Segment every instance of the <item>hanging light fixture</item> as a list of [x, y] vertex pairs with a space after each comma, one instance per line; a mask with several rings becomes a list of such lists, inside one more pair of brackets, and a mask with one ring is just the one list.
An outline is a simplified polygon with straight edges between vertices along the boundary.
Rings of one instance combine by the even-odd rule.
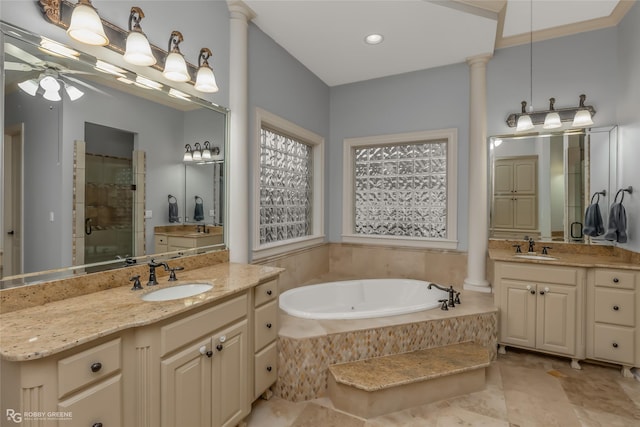
[[173, 30], [171, 34], [168, 45], [168, 49], [169, 53], [166, 58], [163, 74], [168, 80], [179, 82], [185, 82], [191, 79], [190, 78], [185, 60], [179, 49], [179, 45], [183, 40], [182, 34], [178, 31]]
[[[594, 123], [592, 119], [592, 114], [590, 110], [584, 105], [586, 98], [586, 94], [581, 94], [579, 98], [580, 99], [579, 104], [578, 111], [576, 111], [572, 124], [572, 126], [577, 127], [581, 127], [593, 125]], [[595, 114], [595, 111], [592, 113]]]
[[77, 87], [64, 83], [65, 92], [66, 92], [72, 102], [78, 99], [84, 95], [84, 92], [77, 88]]
[[211, 160], [212, 156], [210, 145], [209, 141], [205, 141], [204, 144], [204, 146], [202, 152], [202, 156], [201, 156], [203, 160]]
[[66, 32], [72, 38], [86, 44], [100, 46], [105, 46], [109, 44], [109, 40], [106, 35], [100, 18], [96, 10], [91, 3], [91, 0], [79, 0], [73, 10], [69, 27]]
[[128, 23], [129, 33], [126, 42], [126, 50], [123, 57], [126, 62], [136, 65], [145, 66], [151, 66], [157, 62], [153, 54], [148, 40], [141, 28], [140, 23], [141, 19], [145, 16], [141, 8], [132, 6]]
[[195, 85], [194, 84], [195, 89], [202, 92], [211, 93], [218, 92], [219, 89], [217, 85], [214, 73], [207, 60], [212, 56], [211, 50], [207, 48], [202, 48], [200, 51], [198, 61], [198, 68]]
[[76, 87], [63, 82], [55, 71], [47, 70], [36, 79], [31, 79], [18, 83], [18, 87], [31, 96], [35, 96], [39, 93], [46, 99], [50, 101], [61, 101], [62, 99], [60, 92], [61, 87], [64, 87], [65, 92], [71, 101], [75, 101], [84, 95], [84, 92]]
[[551, 97], [549, 101], [550, 102], [549, 111], [546, 115], [545, 120], [543, 126], [544, 129], [553, 129], [558, 128], [562, 126], [561, 120], [559, 115], [554, 109], [555, 98]]
[[194, 160], [193, 157], [191, 146], [188, 144], [186, 144], [185, 147], [185, 152], [183, 157], [183, 161], [186, 162], [190, 162]]
[[193, 155], [193, 161], [201, 161], [202, 159], [202, 154], [201, 147], [200, 143], [196, 142], [194, 146]]

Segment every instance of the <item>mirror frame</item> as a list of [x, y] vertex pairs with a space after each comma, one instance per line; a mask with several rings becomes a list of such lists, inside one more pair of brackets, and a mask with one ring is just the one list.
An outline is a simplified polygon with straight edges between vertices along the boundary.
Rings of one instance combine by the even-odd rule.
[[[146, 248], [144, 255], [127, 258], [126, 260], [118, 259], [87, 264], [66, 266], [58, 268], [26, 273], [3, 277], [0, 274], [0, 288], [28, 285], [42, 281], [54, 280], [85, 273], [87, 268], [104, 267], [104, 271], [148, 262], [153, 258], [165, 257], [174, 258], [203, 252], [224, 250], [228, 248], [228, 227], [223, 226], [223, 244], [169, 252], [153, 253], [153, 248]], [[230, 143], [230, 109], [190, 94], [189, 102], [225, 115], [224, 116], [225, 129], [224, 134], [224, 168], [223, 172], [224, 182], [224, 189], [222, 214], [224, 223], [228, 220], [229, 204], [228, 188], [229, 178], [228, 156]], [[5, 128], [4, 65], [5, 56], [4, 45], [7, 37], [14, 38], [35, 46], [39, 45], [42, 37], [30, 31], [16, 26], [0, 19], [0, 53], [2, 53], [2, 65], [0, 69], [2, 73], [3, 95], [1, 112], [3, 132]], [[80, 53], [78, 60], [90, 66], [100, 59], [105, 59], [82, 51], [75, 47], [73, 49]], [[169, 95], [169, 89], [178, 89], [171, 86], [166, 81], [162, 81], [163, 85], [162, 93], [166, 98], [162, 104], [170, 106], [178, 101]], [[0, 160], [4, 158], [4, 131], [1, 139], [3, 143], [0, 147]], [[136, 73], [126, 69], [126, 77], [135, 79]], [[1, 208], [0, 219], [4, 217], [4, 201], [0, 201]], [[0, 220], [0, 233], [4, 233], [4, 224]], [[25, 283], [23, 279], [38, 279], [32, 282]], [[177, 163], [183, 164], [182, 160], [178, 159]], [[0, 176], [1, 183], [4, 177]]]

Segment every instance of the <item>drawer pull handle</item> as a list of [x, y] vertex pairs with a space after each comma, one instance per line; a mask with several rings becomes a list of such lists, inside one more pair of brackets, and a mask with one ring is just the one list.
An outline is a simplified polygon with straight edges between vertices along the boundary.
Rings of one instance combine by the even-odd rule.
[[613, 282], [616, 283], [620, 282], [618, 281], [620, 280], [616, 277], [617, 278], [613, 278]]
[[273, 292], [271, 291], [273, 290], [267, 290], [266, 293], [267, 295], [271, 296]]
[[618, 348], [618, 343], [615, 342], [611, 345], [615, 348]]
[[533, 290], [531, 285], [527, 285], [526, 288], [532, 295], [535, 295], [536, 291], [534, 289]]
[[614, 311], [618, 311], [619, 310], [619, 306], [618, 305], [614, 305], [613, 308]]
[[272, 327], [272, 323], [267, 323], [266, 326], [267, 328], [271, 329]]
[[266, 370], [269, 372], [273, 371], [272, 370], [272, 367], [271, 366], [267, 366]]
[[210, 358], [212, 357], [213, 353], [211, 350], [207, 350], [206, 346], [202, 346], [199, 348], [199, 352], [203, 355], [205, 355]]
[[221, 344], [218, 344], [216, 347], [216, 348], [218, 351], [222, 351], [224, 348], [225, 347]]
[[102, 366], [103, 365], [99, 362], [94, 362], [96, 363], [91, 364], [90, 368], [92, 372], [96, 373], [97, 372], [101, 370]]
[[103, 424], [101, 422], [97, 422], [93, 424], [92, 427], [103, 427]]

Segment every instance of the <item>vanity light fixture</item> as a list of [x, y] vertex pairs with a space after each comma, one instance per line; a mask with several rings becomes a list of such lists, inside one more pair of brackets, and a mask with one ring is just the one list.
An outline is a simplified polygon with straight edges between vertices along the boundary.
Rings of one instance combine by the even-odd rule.
[[123, 57], [126, 62], [136, 65], [145, 66], [150, 66], [156, 63], [157, 61], [151, 50], [149, 42], [142, 30], [140, 24], [141, 19], [145, 16], [141, 8], [132, 6], [129, 18], [129, 33], [126, 42], [126, 50]]
[[[514, 113], [509, 115], [506, 121], [507, 125], [511, 127], [516, 127], [516, 132], [533, 129], [537, 125], [542, 125], [546, 129], [552, 129], [562, 126], [562, 123], [571, 122], [572, 127], [584, 127], [593, 125], [592, 117], [595, 115], [596, 111], [592, 105], [585, 106], [586, 95], [582, 94], [580, 98], [579, 106], [574, 107], [555, 109], [555, 98], [550, 98], [550, 110], [525, 112], [526, 101], [522, 101], [522, 109], [520, 113]], [[531, 120], [531, 127], [521, 129], [520, 125], [523, 120], [527, 120]], [[552, 119], [556, 124], [549, 128], [549, 120]], [[548, 117], [551, 113], [551, 118]]]
[[193, 154], [192, 155], [193, 161], [201, 161], [202, 159], [202, 152], [200, 143], [196, 142], [194, 146]]
[[550, 104], [549, 107], [549, 112], [546, 114], [543, 126], [544, 129], [553, 129], [561, 127], [562, 125], [559, 114], [554, 110], [555, 97], [554, 99], [553, 97], [549, 99]]
[[187, 94], [173, 88], [169, 88], [168, 95], [175, 98], [181, 99], [186, 101], [190, 101], [190, 95]]
[[186, 162], [191, 162], [195, 159], [193, 159], [193, 155], [191, 147], [189, 144], [186, 144], [185, 147], [185, 152], [183, 157], [183, 161]]
[[214, 73], [207, 60], [212, 56], [211, 50], [207, 48], [202, 48], [200, 51], [198, 61], [198, 68], [195, 85], [195, 89], [202, 92], [211, 93], [218, 92], [219, 89], [217, 85]]
[[157, 82], [142, 76], [138, 75], [137, 77], [136, 75], [135, 85], [142, 88], [149, 89], [154, 89], [158, 90], [162, 89], [163, 85]]
[[212, 156], [210, 145], [210, 141], [206, 141], [202, 144], [204, 145], [203, 148], [201, 158], [204, 160], [211, 160]]
[[42, 51], [46, 53], [54, 56], [61, 57], [78, 60], [80, 55], [80, 53], [59, 43], [42, 36], [39, 48]]
[[592, 119], [592, 115], [595, 114], [595, 111], [590, 111], [584, 104], [586, 98], [586, 94], [581, 94], [579, 104], [578, 111], [575, 113], [573, 121], [572, 126], [577, 127], [583, 127], [593, 125], [594, 123]]
[[96, 10], [91, 3], [91, 0], [79, 0], [73, 10], [69, 27], [66, 32], [70, 37], [80, 42], [91, 45], [100, 46], [105, 46], [109, 44], [109, 40], [105, 33], [101, 20]]
[[516, 132], [521, 132], [535, 128], [532, 122], [531, 116], [527, 114], [526, 109], [526, 105], [527, 105], [526, 101], [521, 101], [521, 115], [517, 119], [517, 123]]
[[124, 77], [127, 73], [125, 70], [107, 62], [102, 61], [98, 59], [94, 68], [99, 71], [105, 73], [110, 74], [121, 77]]
[[184, 57], [180, 51], [179, 45], [184, 39], [182, 34], [178, 31], [174, 30], [171, 34], [168, 44], [168, 49], [169, 53], [165, 61], [165, 66], [163, 72], [164, 77], [171, 81], [180, 82], [185, 82], [190, 80], [190, 78]]

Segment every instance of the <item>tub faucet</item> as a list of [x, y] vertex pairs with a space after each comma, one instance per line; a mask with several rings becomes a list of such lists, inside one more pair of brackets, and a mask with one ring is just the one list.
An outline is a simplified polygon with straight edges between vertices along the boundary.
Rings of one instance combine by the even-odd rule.
[[449, 293], [448, 300], [440, 300], [439, 302], [446, 302], [446, 305], [443, 303], [441, 309], [443, 310], [447, 310], [449, 309], [444, 307], [455, 307], [455, 304], [461, 304], [460, 296], [460, 292], [455, 291], [452, 285], [448, 288], [443, 287], [434, 283], [428, 283], [428, 289], [432, 289], [432, 286]]

